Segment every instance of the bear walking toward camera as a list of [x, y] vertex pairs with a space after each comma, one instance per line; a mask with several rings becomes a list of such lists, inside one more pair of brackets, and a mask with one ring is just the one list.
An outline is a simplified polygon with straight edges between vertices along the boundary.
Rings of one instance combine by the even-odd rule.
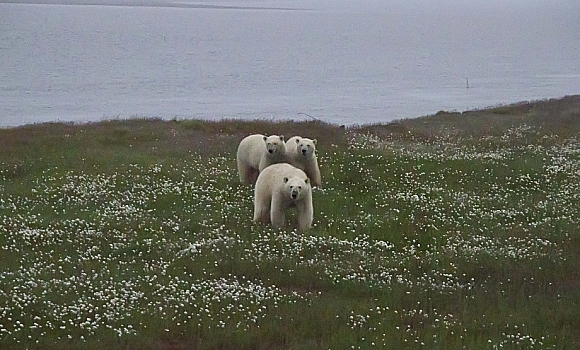
[[309, 179], [303, 171], [287, 163], [281, 163], [272, 165], [264, 169], [259, 175], [255, 186], [254, 209], [254, 222], [271, 223], [274, 228], [282, 228], [285, 224], [285, 213], [290, 207], [295, 207], [297, 212], [297, 226], [300, 231], [304, 231], [308, 229], [312, 226], [313, 216], [312, 193]]
[[237, 150], [237, 164], [240, 181], [246, 184], [255, 184], [259, 173], [269, 165], [285, 161], [286, 149], [283, 136], [272, 135], [268, 137], [260, 134], [255, 134], [246, 137], [240, 143]]
[[316, 155], [316, 147], [317, 139], [312, 139], [304, 138], [297, 136], [293, 136], [286, 143], [286, 159], [288, 163], [304, 171], [312, 182], [312, 186], [322, 187], [321, 177]]

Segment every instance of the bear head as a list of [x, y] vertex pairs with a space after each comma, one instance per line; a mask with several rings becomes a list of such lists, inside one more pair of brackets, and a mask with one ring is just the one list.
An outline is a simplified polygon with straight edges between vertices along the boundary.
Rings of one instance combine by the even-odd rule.
[[266, 137], [268, 136], [264, 136], [264, 142], [265, 142], [268, 153], [273, 155], [277, 153], [282, 155], [286, 153], [286, 150], [284, 140], [284, 136], [270, 135], [272, 136]]
[[315, 139], [302, 138], [298, 138], [296, 139], [297, 153], [299, 154], [306, 158], [308, 158], [314, 155], [316, 150], [316, 146], [317, 140]]
[[294, 177], [284, 177], [284, 186], [285, 192], [289, 194], [290, 198], [293, 200], [300, 200], [310, 189], [310, 182], [308, 178]]

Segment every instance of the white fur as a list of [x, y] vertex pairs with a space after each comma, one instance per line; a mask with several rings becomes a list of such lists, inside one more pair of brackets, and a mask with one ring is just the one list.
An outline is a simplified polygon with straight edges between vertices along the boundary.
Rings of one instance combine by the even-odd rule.
[[255, 186], [254, 207], [254, 222], [271, 223], [274, 228], [282, 228], [285, 224], [285, 211], [294, 206], [297, 211], [297, 225], [299, 230], [303, 231], [308, 229], [312, 226], [313, 216], [312, 193], [309, 179], [303, 171], [292, 166], [286, 163], [281, 163], [272, 165], [264, 169], [259, 175]]
[[316, 146], [317, 140], [313, 139], [303, 138], [299, 136], [293, 136], [286, 143], [286, 158], [287, 162], [304, 171], [311, 181], [313, 186], [322, 187], [321, 177], [316, 155]]
[[259, 173], [265, 168], [270, 165], [284, 161], [286, 150], [283, 136], [272, 135], [268, 137], [260, 134], [256, 134], [245, 137], [240, 143], [237, 150], [237, 164], [240, 181], [247, 184], [255, 184]]

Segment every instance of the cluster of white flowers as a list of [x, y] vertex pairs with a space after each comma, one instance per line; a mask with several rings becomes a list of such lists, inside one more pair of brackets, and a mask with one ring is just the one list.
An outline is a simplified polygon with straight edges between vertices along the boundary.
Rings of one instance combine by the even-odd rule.
[[[144, 319], [158, 318], [183, 330], [231, 327], [242, 331], [259, 324], [260, 320], [280, 305], [301, 300], [305, 297], [293, 291], [285, 291], [256, 279], [247, 280], [242, 276], [214, 277], [202, 267], [201, 276], [186, 269], [194, 262], [191, 258], [199, 251], [206, 251], [205, 263], [216, 267], [220, 262], [209, 256], [238, 242], [236, 236], [217, 223], [232, 206], [223, 199], [235, 191], [215, 183], [229, 177], [231, 172], [224, 158], [212, 158], [209, 162], [193, 159], [186, 164], [169, 168], [156, 164], [147, 169], [131, 164], [122, 172], [93, 174], [69, 172], [63, 178], [46, 171], [29, 196], [0, 195], [2, 206], [5, 214], [0, 223], [2, 266], [0, 272], [0, 339], [16, 342], [38, 343], [46, 339], [57, 342], [66, 339], [81, 341], [109, 332], [119, 336], [140, 334], [150, 322]], [[188, 214], [198, 218], [207, 215], [208, 221], [192, 222]], [[242, 220], [234, 215], [228, 220]], [[237, 206], [249, 204], [246, 199]]]
[[[156, 164], [146, 167], [133, 164], [117, 169], [65, 172], [48, 168], [29, 191], [0, 188], [0, 340], [29, 346], [68, 339], [83, 341], [106, 334], [124, 337], [142, 334], [155, 320], [177, 334], [222, 329], [244, 332], [278, 316], [279, 307], [312, 302], [319, 294], [302, 285], [294, 286], [292, 281], [307, 275], [310, 282], [338, 289], [361, 288], [372, 292], [401, 291], [451, 297], [466, 295], [478, 283], [458, 265], [488, 258], [504, 261], [527, 262], [562, 258], [561, 251], [569, 230], [580, 225], [580, 162], [580, 143], [575, 139], [544, 138], [542, 144], [530, 146], [518, 141], [536, 130], [525, 125], [495, 137], [458, 139], [452, 131], [445, 138], [407, 143], [366, 134], [354, 137], [350, 148], [361, 152], [330, 152], [320, 157], [321, 165], [327, 164], [328, 186], [316, 190], [315, 203], [327, 204], [316, 208], [314, 229], [302, 234], [287, 230], [280, 231], [251, 223], [252, 188], [237, 184], [233, 157], [191, 158], [170, 165]], [[465, 335], [468, 328], [456, 316], [420, 302], [412, 307], [380, 304], [367, 311], [353, 310], [344, 322], [370, 346], [389, 346], [384, 324], [396, 324], [403, 344], [426, 345], [425, 334], [416, 330], [431, 324], [429, 344], [440, 343], [439, 334]], [[506, 328], [504, 338], [493, 347], [544, 346], [540, 334], [522, 334]], [[3, 166], [0, 175], [10, 182], [13, 166]], [[442, 161], [454, 165], [447, 169], [437, 165]]]

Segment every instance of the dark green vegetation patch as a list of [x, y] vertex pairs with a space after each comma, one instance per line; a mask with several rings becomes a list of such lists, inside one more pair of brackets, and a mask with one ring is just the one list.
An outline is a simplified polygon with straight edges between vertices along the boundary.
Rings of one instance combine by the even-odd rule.
[[[446, 113], [388, 124], [343, 128], [318, 122], [219, 122], [146, 120], [112, 121], [79, 125], [54, 123], [0, 130], [0, 349], [13, 349], [358, 349], [384, 348], [469, 349], [572, 349], [580, 347], [580, 132], [580, 98], [576, 96], [460, 113]], [[292, 136], [296, 134], [317, 139], [324, 188], [314, 190], [314, 229], [302, 235], [289, 228], [279, 231], [251, 223], [253, 190], [238, 183], [234, 152], [241, 138], [255, 132]]]

